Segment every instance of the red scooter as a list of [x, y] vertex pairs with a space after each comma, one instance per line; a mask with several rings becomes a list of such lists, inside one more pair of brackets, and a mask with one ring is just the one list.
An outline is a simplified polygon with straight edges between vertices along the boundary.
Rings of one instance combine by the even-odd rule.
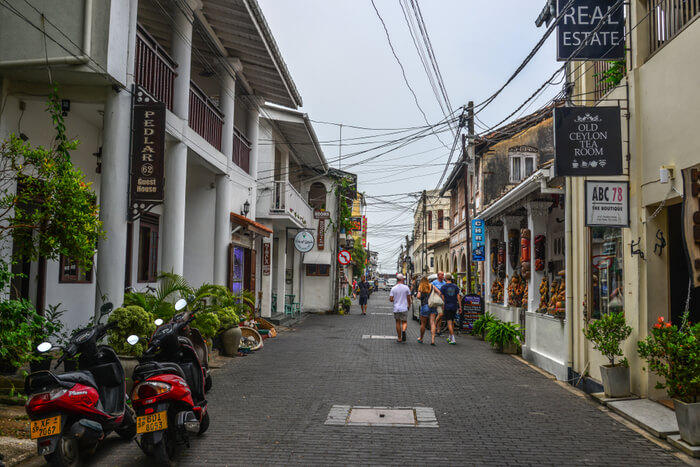
[[[81, 450], [94, 451], [100, 441], [113, 431], [124, 439], [131, 440], [137, 435], [133, 411], [126, 405], [125, 374], [119, 359], [111, 347], [96, 344], [106, 333], [111, 325], [95, 324], [76, 333], [69, 342], [55, 366], [54, 371], [64, 360], [78, 359], [78, 370], [61, 374], [49, 371], [41, 371], [30, 374], [25, 381], [25, 392], [29, 398], [26, 404], [26, 411], [29, 416], [31, 438], [37, 440], [38, 453], [52, 466], [72, 466], [78, 464]], [[41, 352], [48, 352], [53, 346], [45, 341], [36, 348]], [[107, 303], [101, 310], [100, 317], [110, 313], [113, 305]]]
[[[170, 322], [159, 326], [151, 338], [148, 348], [140, 359], [140, 363], [134, 370], [133, 376], [134, 386], [132, 393], [132, 401], [136, 414], [137, 433], [141, 435], [138, 444], [147, 455], [153, 456], [159, 465], [170, 465], [180, 447], [189, 445], [190, 434], [203, 434], [209, 426], [209, 417], [205, 395], [205, 371], [190, 340], [182, 336], [195, 314], [187, 311], [178, 315]], [[175, 304], [176, 311], [184, 310], [188, 303], [182, 299]], [[140, 338], [132, 335], [126, 340], [132, 345], [136, 344]]]

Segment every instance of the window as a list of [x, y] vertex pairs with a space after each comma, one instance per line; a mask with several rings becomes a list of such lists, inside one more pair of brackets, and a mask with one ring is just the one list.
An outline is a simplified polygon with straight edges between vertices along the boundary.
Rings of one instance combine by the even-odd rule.
[[536, 169], [536, 154], [532, 153], [533, 154], [510, 154], [510, 183], [518, 183], [530, 176]]
[[431, 257], [430, 260], [430, 264], [431, 268], [434, 267], [434, 257]]
[[600, 318], [603, 314], [622, 311], [624, 307], [623, 272], [623, 255], [622, 228], [592, 227], [590, 231], [591, 252], [590, 265], [590, 292], [592, 296], [589, 307], [589, 318], [594, 319]]
[[324, 184], [319, 182], [314, 182], [310, 187], [308, 195], [308, 204], [315, 209], [320, 210], [326, 208], [326, 188]]
[[426, 214], [428, 214], [427, 222], [428, 230], [432, 230], [433, 218], [432, 213], [433, 215], [432, 211], [430, 211]]
[[444, 223], [444, 217], [443, 210], [441, 209], [437, 211], [438, 230], [441, 230], [445, 228]]
[[306, 276], [329, 276], [330, 269], [330, 265], [322, 264], [306, 264]]
[[158, 270], [157, 260], [158, 254], [159, 224], [159, 216], [151, 214], [145, 214], [140, 218], [139, 235], [139, 245], [138, 282], [156, 282]]
[[61, 254], [60, 258], [59, 283], [92, 283], [92, 268], [87, 270], [80, 266], [73, 260]]

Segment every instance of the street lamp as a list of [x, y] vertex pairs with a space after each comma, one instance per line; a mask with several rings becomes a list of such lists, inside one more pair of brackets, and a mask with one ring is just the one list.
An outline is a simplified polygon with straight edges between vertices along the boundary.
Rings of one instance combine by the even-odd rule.
[[247, 216], [250, 211], [250, 202], [247, 200], [246, 200], [243, 205], [242, 215]]

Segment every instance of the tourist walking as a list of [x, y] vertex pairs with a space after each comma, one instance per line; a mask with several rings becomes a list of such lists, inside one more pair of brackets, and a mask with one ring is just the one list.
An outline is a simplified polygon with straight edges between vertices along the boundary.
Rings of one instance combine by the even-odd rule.
[[361, 308], [362, 315], [366, 315], [368, 299], [371, 291], [370, 288], [370, 283], [366, 281], [366, 276], [362, 274], [358, 287], [359, 304]]
[[[438, 271], [437, 278], [432, 281], [431, 284], [439, 296], [442, 297], [441, 292], [442, 287], [446, 284], [445, 279], [444, 280], [445, 275], [443, 271]], [[440, 335], [439, 329], [440, 322], [443, 317], [443, 307], [441, 306], [435, 307], [437, 315], [435, 324], [437, 330], [437, 334]]]
[[397, 338], [397, 343], [406, 342], [407, 317], [407, 313], [412, 301], [411, 292], [408, 286], [404, 284], [405, 276], [400, 273], [396, 275], [397, 283], [391, 290], [389, 299], [393, 304], [393, 312], [396, 324]]
[[420, 336], [418, 339], [418, 343], [423, 343], [424, 334], [427, 326], [429, 323], [431, 335], [431, 345], [435, 346], [435, 319], [437, 312], [434, 308], [429, 308], [428, 299], [432, 291], [432, 287], [428, 279], [424, 276], [418, 285], [417, 290], [417, 298], [420, 299]]
[[452, 345], [456, 344], [454, 333], [454, 320], [462, 298], [460, 289], [453, 281], [451, 274], [446, 274], [446, 284], [441, 287], [441, 292], [444, 302], [444, 308], [443, 317], [446, 321], [447, 326], [449, 333], [447, 343]]

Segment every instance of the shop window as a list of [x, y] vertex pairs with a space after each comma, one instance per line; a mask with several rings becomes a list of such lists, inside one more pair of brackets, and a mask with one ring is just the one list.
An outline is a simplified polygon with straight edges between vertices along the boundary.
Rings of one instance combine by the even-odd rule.
[[242, 291], [244, 287], [245, 253], [245, 248], [231, 245], [230, 249], [231, 253], [230, 262], [230, 290], [236, 293]]
[[437, 211], [437, 218], [438, 226], [438, 230], [440, 230], [444, 229], [444, 217], [443, 210], [441, 209]]
[[313, 208], [319, 210], [326, 209], [326, 188], [324, 184], [319, 182], [314, 182], [311, 186], [309, 191], [308, 198], [308, 204]]
[[590, 265], [590, 292], [592, 296], [589, 305], [589, 319], [599, 319], [603, 314], [622, 311], [624, 307], [623, 272], [623, 249], [622, 228], [592, 227], [590, 231], [591, 252]]
[[432, 230], [433, 220], [432, 210], [427, 213], [428, 214], [427, 221], [428, 230]]
[[306, 276], [329, 276], [330, 270], [330, 265], [322, 264], [306, 264]]
[[92, 268], [86, 269], [81, 266], [75, 261], [61, 254], [60, 258], [59, 283], [92, 283]]
[[159, 228], [159, 216], [151, 214], [145, 214], [140, 218], [139, 233], [139, 252], [138, 275], [138, 282], [157, 282], [158, 266], [157, 262], [158, 252]]
[[530, 155], [518, 154], [510, 154], [510, 183], [518, 183], [533, 174], [536, 167], [535, 156], [534, 154]]

